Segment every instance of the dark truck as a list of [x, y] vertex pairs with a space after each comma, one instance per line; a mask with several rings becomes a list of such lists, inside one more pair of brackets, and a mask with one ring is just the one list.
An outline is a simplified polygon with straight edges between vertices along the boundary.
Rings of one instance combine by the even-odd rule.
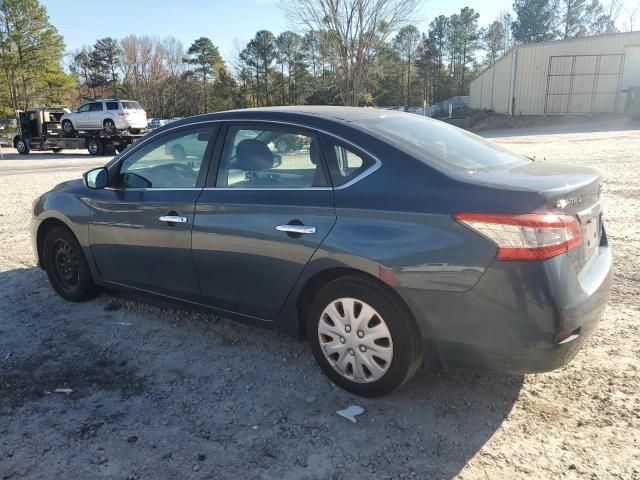
[[65, 135], [60, 122], [61, 117], [70, 110], [66, 108], [58, 106], [52, 107], [40, 107], [18, 112], [19, 122], [19, 133], [13, 137], [13, 145], [20, 154], [28, 154], [31, 150], [38, 151], [50, 150], [57, 153], [65, 149], [81, 149], [86, 148], [91, 155], [113, 154], [123, 151], [126, 147], [140, 139], [146, 132], [135, 134], [126, 132], [108, 133], [100, 131], [92, 132], [75, 132], [71, 135]]

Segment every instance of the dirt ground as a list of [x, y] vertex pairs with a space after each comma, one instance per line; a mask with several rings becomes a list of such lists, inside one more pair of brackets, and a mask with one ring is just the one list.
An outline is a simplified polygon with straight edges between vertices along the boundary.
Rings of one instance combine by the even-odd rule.
[[[8, 156], [0, 164], [0, 443], [0, 479], [302, 479], [486, 479], [537, 478], [640, 479], [640, 171], [640, 126], [607, 132], [600, 128], [561, 134], [528, 129], [526, 137], [514, 130], [487, 133], [493, 140], [526, 155], [595, 167], [603, 173], [608, 237], [615, 254], [615, 281], [609, 306], [597, 331], [571, 364], [553, 373], [519, 376], [449, 371], [437, 374], [420, 371], [408, 385], [390, 396], [373, 400], [357, 398], [333, 386], [317, 368], [306, 344], [276, 333], [203, 314], [169, 308], [109, 293], [85, 304], [69, 304], [55, 295], [42, 271], [34, 267], [29, 234], [30, 203], [37, 195], [103, 161], [80, 154]], [[354, 425], [334, 413], [354, 402], [367, 410]], [[53, 392], [59, 388], [73, 389], [69, 394]]]

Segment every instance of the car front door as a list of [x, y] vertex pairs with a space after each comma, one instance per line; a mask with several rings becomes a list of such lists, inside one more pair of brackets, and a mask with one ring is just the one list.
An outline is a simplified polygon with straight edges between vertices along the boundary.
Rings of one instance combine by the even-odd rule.
[[313, 131], [279, 125], [230, 123], [220, 148], [219, 167], [208, 174], [207, 185], [197, 202], [192, 239], [194, 261], [204, 303], [232, 312], [266, 320], [274, 319], [305, 266], [336, 221], [333, 191], [329, 184], [317, 134]]
[[[96, 191], [96, 196], [89, 201], [93, 209], [90, 225], [91, 250], [101, 278], [114, 283], [187, 299], [198, 294], [199, 290], [191, 252], [191, 233], [196, 201], [202, 190], [208, 162], [218, 128], [217, 124], [206, 124], [171, 130], [156, 138], [143, 142], [110, 169], [110, 179], [114, 179], [113, 187]], [[198, 158], [190, 154], [176, 159], [166, 147], [169, 145], [182, 145], [185, 152], [197, 152]]]
[[73, 124], [76, 129], [81, 129], [87, 127], [87, 118], [90, 107], [91, 104], [85, 104], [80, 106], [76, 112], [72, 114], [71, 119]]

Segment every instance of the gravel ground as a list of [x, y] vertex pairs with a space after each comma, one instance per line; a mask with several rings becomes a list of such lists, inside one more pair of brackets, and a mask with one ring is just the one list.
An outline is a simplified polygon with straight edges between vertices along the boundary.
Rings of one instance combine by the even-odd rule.
[[[640, 172], [639, 168], [640, 129], [557, 134], [527, 131], [526, 137], [516, 131], [489, 133], [493, 140], [526, 155], [595, 167], [603, 173], [608, 235], [615, 252], [616, 272], [611, 302], [598, 329], [571, 365], [553, 373], [522, 376], [449, 371], [437, 374], [422, 371], [400, 391], [378, 400], [359, 399], [331, 385], [316, 366], [306, 345], [279, 334], [218, 318], [105, 293], [95, 300], [81, 305], [67, 303], [54, 294], [41, 270], [34, 268], [28, 226], [32, 199], [50, 187], [104, 161], [81, 154], [7, 156], [0, 163], [0, 342], [0, 479], [22, 478], [205, 479], [379, 479], [640, 478], [640, 341], [639, 328]], [[354, 402], [367, 410], [354, 425], [334, 413]], [[71, 388], [73, 393], [53, 393], [56, 388]]]

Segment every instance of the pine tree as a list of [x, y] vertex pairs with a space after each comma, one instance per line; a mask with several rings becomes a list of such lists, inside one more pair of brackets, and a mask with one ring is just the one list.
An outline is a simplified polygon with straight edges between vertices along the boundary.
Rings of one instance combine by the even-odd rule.
[[187, 51], [188, 57], [184, 59], [185, 63], [195, 66], [195, 73], [199, 76], [202, 83], [204, 104], [204, 113], [208, 112], [208, 83], [215, 81], [215, 76], [219, 66], [222, 64], [222, 58], [218, 49], [208, 37], [201, 37], [196, 39]]
[[38, 103], [67, 103], [73, 88], [73, 78], [65, 73], [60, 66], [64, 51], [64, 42], [54, 26], [50, 24], [46, 9], [36, 0], [1, 0], [0, 5], [0, 64], [9, 88], [12, 108], [16, 111], [20, 108], [26, 109]]
[[517, 19], [512, 23], [512, 30], [515, 41], [522, 44], [546, 41], [554, 37], [553, 31], [554, 23], [554, 10], [550, 0], [515, 0], [513, 7]]

